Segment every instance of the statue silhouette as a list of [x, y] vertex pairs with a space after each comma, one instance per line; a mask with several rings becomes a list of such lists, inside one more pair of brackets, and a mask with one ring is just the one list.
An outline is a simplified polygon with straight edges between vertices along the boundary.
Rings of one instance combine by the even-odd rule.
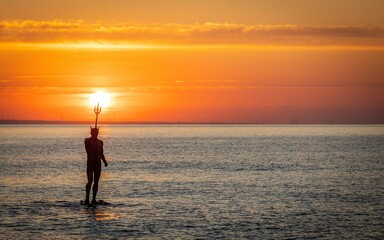
[[92, 183], [93, 181], [93, 193], [92, 204], [96, 204], [96, 197], [98, 189], [98, 185], [101, 173], [101, 159], [104, 163], [105, 167], [109, 166], [108, 165], [103, 152], [103, 141], [98, 139], [99, 128], [91, 128], [91, 137], [87, 138], [84, 140], [87, 157], [87, 177], [88, 181], [86, 185], [86, 196], [84, 204], [89, 204], [89, 197]]

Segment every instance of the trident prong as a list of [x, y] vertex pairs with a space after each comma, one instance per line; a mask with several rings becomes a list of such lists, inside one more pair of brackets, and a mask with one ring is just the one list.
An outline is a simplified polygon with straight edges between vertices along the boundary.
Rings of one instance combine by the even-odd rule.
[[94, 107], [94, 111], [96, 115], [95, 126], [95, 128], [97, 128], [98, 116], [101, 112], [102, 108], [99, 104], [99, 103], [98, 101], [97, 106]]

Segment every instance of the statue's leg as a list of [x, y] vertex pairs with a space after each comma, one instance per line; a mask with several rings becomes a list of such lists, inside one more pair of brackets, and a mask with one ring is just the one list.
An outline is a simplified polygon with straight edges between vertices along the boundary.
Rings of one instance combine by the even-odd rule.
[[92, 202], [96, 203], [96, 197], [98, 190], [98, 185], [101, 173], [101, 165], [100, 168], [96, 168], [94, 172], [94, 176], [93, 193], [93, 197]]
[[89, 198], [91, 187], [93, 180], [93, 173], [92, 169], [87, 169], [87, 177], [88, 181], [86, 185], [86, 194], [85, 203], [88, 204], [89, 202]]

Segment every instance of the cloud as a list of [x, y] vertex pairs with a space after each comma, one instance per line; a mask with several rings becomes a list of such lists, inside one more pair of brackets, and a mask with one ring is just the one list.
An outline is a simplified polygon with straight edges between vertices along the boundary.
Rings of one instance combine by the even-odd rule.
[[0, 43], [71, 43], [94, 42], [121, 44], [154, 44], [177, 45], [271, 45], [316, 46], [330, 46], [334, 45], [357, 46], [384, 46], [384, 26], [310, 26], [288, 25], [251, 25], [220, 23], [210, 23], [183, 25], [179, 24], [141, 24], [95, 21], [97, 22], [51, 20], [53, 21], [9, 20], [0, 22]]

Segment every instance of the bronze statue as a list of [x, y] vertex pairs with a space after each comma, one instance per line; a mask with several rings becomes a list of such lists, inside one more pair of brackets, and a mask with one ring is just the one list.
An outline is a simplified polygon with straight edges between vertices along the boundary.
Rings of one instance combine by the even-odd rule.
[[101, 159], [104, 163], [105, 167], [109, 166], [104, 156], [103, 147], [103, 141], [97, 138], [100, 129], [96, 127], [94, 128], [91, 127], [91, 137], [87, 138], [84, 140], [87, 157], [87, 177], [88, 181], [86, 185], [86, 196], [84, 204], [90, 204], [89, 200], [89, 196], [91, 187], [93, 181], [93, 193], [92, 204], [96, 204], [96, 197], [98, 189], [98, 185], [101, 173]]

